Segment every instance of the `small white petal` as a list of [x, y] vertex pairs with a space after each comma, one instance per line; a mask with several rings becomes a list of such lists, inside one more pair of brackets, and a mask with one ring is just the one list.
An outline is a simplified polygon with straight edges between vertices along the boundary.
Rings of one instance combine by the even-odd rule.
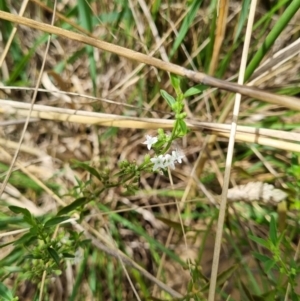
[[178, 150], [174, 151], [172, 151], [172, 157], [175, 159], [173, 160], [179, 162], [177, 163], [182, 163], [182, 160], [185, 156], [182, 154], [178, 152]]
[[174, 160], [173, 156], [169, 155], [171, 154], [166, 154], [164, 160], [164, 167], [172, 167], [170, 168], [175, 169]]
[[152, 158], [150, 160], [153, 164], [154, 162], [153, 171], [154, 171], [160, 168], [164, 168], [164, 159], [163, 155], [159, 155], [158, 157]]
[[153, 137], [150, 135], [146, 135], [146, 141], [142, 143], [145, 144], [146, 144], [149, 151], [151, 149], [152, 145], [156, 143], [158, 140], [158, 138], [157, 137]]

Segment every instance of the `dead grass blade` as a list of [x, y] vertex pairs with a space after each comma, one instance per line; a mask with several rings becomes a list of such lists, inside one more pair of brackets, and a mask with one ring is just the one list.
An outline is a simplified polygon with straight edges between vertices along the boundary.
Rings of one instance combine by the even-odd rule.
[[95, 47], [144, 64], [150, 65], [162, 70], [181, 76], [186, 77], [195, 82], [200, 83], [225, 90], [241, 94], [249, 97], [254, 98], [274, 104], [286, 107], [291, 109], [300, 110], [300, 103], [298, 98], [287, 96], [273, 94], [262, 90], [221, 80], [207, 75], [203, 73], [192, 71], [178, 65], [163, 61], [135, 51], [97, 39], [80, 34], [57, 27], [39, 22], [2, 11], [0, 11], [0, 18], [9, 21], [36, 29], [63, 37], [86, 44], [90, 45]]
[[226, 24], [228, 16], [229, 0], [222, 0], [217, 3], [219, 7], [218, 12], [217, 25], [214, 44], [213, 53], [209, 68], [209, 75], [213, 75], [217, 66], [218, 61], [221, 47], [225, 36], [226, 26]]
[[[167, 129], [171, 129], [175, 121], [168, 119], [131, 117], [109, 114], [67, 109], [35, 104], [32, 109], [31, 116], [32, 117], [48, 120], [73, 122], [83, 124], [98, 125], [108, 127], [132, 128], [137, 129], [156, 129], [160, 128]], [[245, 126], [238, 126], [237, 131], [236, 140], [243, 142], [247, 142], [270, 146], [290, 151], [300, 152], [300, 145], [296, 143], [287, 142], [283, 140], [300, 141], [300, 133], [290, 132], [260, 128], [256, 128]], [[189, 120], [186, 125], [193, 131], [201, 131], [205, 130], [218, 136], [229, 137], [229, 133], [231, 128], [231, 124], [222, 124], [216, 123], [200, 122]], [[31, 105], [28, 103], [5, 100], [0, 100], [0, 113], [11, 114], [22, 116], [27, 116]], [[269, 139], [272, 138], [279, 138], [277, 139]]]
[[[234, 146], [236, 138], [237, 127], [238, 117], [240, 109], [241, 98], [241, 94], [238, 92], [235, 96], [235, 101], [233, 111], [233, 115], [229, 139], [226, 161], [224, 177], [224, 181], [222, 189], [221, 201], [220, 206], [217, 227], [214, 250], [212, 266], [212, 270], [210, 279], [208, 300], [211, 301], [215, 300], [216, 289], [218, 285], [217, 281], [220, 257], [222, 241], [223, 231], [226, 213], [227, 201], [227, 197], [230, 179], [231, 170], [234, 150]], [[252, 0], [248, 20], [245, 38], [245, 41], [243, 47], [242, 57], [238, 81], [239, 84], [243, 84], [244, 80], [245, 73], [250, 42], [256, 7], [257, 2], [256, 0]]]

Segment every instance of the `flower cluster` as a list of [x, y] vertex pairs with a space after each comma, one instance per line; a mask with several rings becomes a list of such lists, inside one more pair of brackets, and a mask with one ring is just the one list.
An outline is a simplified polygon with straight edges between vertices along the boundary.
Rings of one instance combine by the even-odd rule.
[[[160, 168], [164, 169], [165, 168], [169, 167], [173, 169], [175, 169], [175, 163], [182, 163], [182, 159], [185, 157], [177, 150], [173, 151], [171, 155], [170, 154], [160, 155], [154, 158], [151, 158], [150, 161], [154, 164], [153, 168], [153, 172], [154, 171]], [[149, 135], [146, 135], [146, 141], [142, 144], [146, 144], [149, 151], [151, 149], [152, 145], [159, 141], [157, 137], [153, 137]]]

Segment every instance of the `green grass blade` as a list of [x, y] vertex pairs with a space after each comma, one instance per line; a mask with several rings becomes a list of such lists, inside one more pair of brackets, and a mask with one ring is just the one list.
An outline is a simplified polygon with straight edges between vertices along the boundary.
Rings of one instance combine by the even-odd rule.
[[46, 42], [48, 37], [48, 33], [47, 35], [44, 35], [37, 40], [27, 54], [22, 56], [22, 59], [16, 65], [12, 71], [8, 80], [6, 83], [8, 85], [14, 85], [16, 80], [20, 77], [23, 78], [27, 78], [26, 72], [24, 72], [26, 66], [31, 58], [36, 52], [37, 47], [42, 44]]
[[[94, 31], [93, 30], [92, 17], [92, 13], [87, 0], [78, 0], [78, 8], [79, 18], [82, 27], [90, 32]], [[93, 85], [93, 92], [95, 96], [96, 94], [96, 77], [97, 73], [96, 66], [96, 62], [94, 56], [94, 50], [92, 46], [86, 46], [86, 49], [89, 60], [89, 68], [92, 81]]]
[[240, 15], [238, 22], [237, 29], [234, 39], [234, 43], [236, 42], [242, 31], [242, 29], [248, 17], [248, 13], [251, 1], [250, 0], [246, 0], [244, 1], [243, 2], [242, 7]]
[[202, 2], [202, 0], [197, 0], [192, 3], [192, 4], [189, 11], [183, 21], [182, 25], [180, 29], [177, 37], [174, 42], [173, 46], [170, 53], [170, 57], [172, 57], [173, 56], [185, 37], [188, 30], [191, 25]]
[[260, 63], [265, 55], [273, 45], [280, 34], [285, 28], [297, 11], [299, 10], [300, 6], [300, 1], [298, 0], [293, 0], [279, 19], [269, 34], [266, 38], [264, 42], [251, 61], [248, 65], [245, 74], [245, 81], [247, 81], [253, 73]]
[[265, 13], [267, 14], [265, 14], [254, 24], [253, 29], [254, 30], [258, 29], [256, 28], [261, 28], [262, 24], [267, 22], [268, 24], [272, 19], [272, 17], [275, 13], [277, 11], [287, 3], [291, 0], [282, 0], [275, 4], [274, 2], [274, 6], [270, 9], [271, 10]]
[[0, 295], [2, 299], [3, 297], [3, 300], [7, 300], [8, 301], [13, 300], [13, 296], [11, 291], [1, 282], [0, 283]]
[[109, 216], [115, 221], [122, 224], [129, 229], [140, 235], [146, 239], [149, 243], [152, 246], [167, 254], [169, 257], [178, 262], [184, 265], [184, 262], [173, 252], [155, 239], [153, 238], [144, 231], [142, 227], [139, 226], [139, 225], [128, 220], [115, 213], [111, 213], [109, 209], [105, 206], [101, 204], [99, 204], [99, 208], [105, 212], [110, 212]]

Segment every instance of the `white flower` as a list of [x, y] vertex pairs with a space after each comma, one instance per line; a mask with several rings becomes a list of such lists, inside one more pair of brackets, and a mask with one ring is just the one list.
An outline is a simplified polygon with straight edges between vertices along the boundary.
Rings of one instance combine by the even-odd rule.
[[164, 156], [162, 155], [157, 156], [159, 157], [151, 158], [150, 160], [153, 164], [154, 162], [153, 171], [154, 171], [158, 169], [159, 168], [164, 168]]
[[172, 167], [170, 168], [175, 169], [174, 161], [175, 163], [174, 157], [169, 154], [166, 154], [164, 158], [164, 167]]
[[158, 138], [157, 137], [153, 137], [150, 135], [146, 135], [146, 141], [142, 143], [144, 144], [148, 144], [147, 145], [148, 150], [150, 150], [152, 145], [156, 143], [158, 140]]
[[177, 148], [176, 151], [172, 151], [172, 156], [174, 160], [174, 162], [182, 163], [182, 160], [185, 156], [179, 152], [178, 152]]

